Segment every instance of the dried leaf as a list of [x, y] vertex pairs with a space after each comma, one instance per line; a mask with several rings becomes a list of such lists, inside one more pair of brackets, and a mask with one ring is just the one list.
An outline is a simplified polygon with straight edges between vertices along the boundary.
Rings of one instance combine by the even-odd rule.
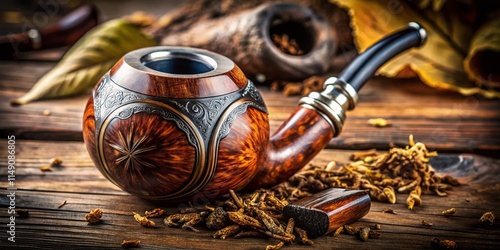
[[465, 70], [468, 74], [477, 84], [498, 89], [500, 89], [500, 75], [497, 64], [500, 59], [500, 28], [500, 18], [496, 18], [482, 25], [479, 29], [473, 36], [469, 52], [464, 62]]
[[424, 9], [430, 7], [432, 7], [432, 10], [435, 11], [439, 11], [442, 7], [446, 1], [447, 0], [419, 0], [415, 1], [417, 2], [419, 8]]
[[432, 87], [457, 91], [465, 95], [480, 94], [490, 98], [500, 97], [500, 92], [489, 89], [484, 89], [470, 81], [464, 69], [463, 64], [469, 45], [472, 26], [460, 18], [460, 11], [454, 11], [461, 7], [447, 2], [443, 5], [439, 4], [435, 5], [442, 11], [436, 12], [430, 8], [420, 9], [409, 1], [389, 1], [377, 0], [373, 1], [365, 0], [331, 0], [331, 1], [349, 9], [352, 20], [353, 31], [355, 36], [355, 42], [359, 51], [363, 51], [382, 37], [405, 26], [410, 22], [418, 22], [427, 29], [428, 40], [426, 44], [420, 48], [412, 49], [394, 58], [379, 69], [378, 73], [388, 77], [396, 77], [401, 72], [409, 68], [417, 74], [423, 82]]
[[22, 105], [36, 100], [68, 96], [80, 93], [94, 86], [101, 76], [111, 68], [124, 54], [135, 49], [150, 46], [156, 45], [155, 41], [141, 32], [138, 28], [127, 21], [119, 19], [115, 19], [102, 24], [92, 30], [83, 37], [70, 49], [56, 66], [46, 74], [23, 96], [12, 101], [11, 104], [16, 105]]

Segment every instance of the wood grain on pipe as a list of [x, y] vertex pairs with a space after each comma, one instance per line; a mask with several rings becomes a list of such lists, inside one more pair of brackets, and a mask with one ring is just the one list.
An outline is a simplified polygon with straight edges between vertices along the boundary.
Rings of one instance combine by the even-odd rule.
[[318, 237], [332, 232], [338, 228], [356, 221], [366, 215], [370, 211], [371, 203], [368, 193], [363, 190], [351, 190], [335, 188], [331, 188], [302, 199], [286, 206], [283, 211], [284, 218], [294, 218], [297, 226], [307, 231], [309, 237]]

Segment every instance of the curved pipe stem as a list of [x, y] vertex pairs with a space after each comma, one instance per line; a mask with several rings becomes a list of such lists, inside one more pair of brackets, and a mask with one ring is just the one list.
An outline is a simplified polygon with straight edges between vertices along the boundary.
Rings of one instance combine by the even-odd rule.
[[[250, 188], [268, 187], [286, 180], [303, 167], [326, 146], [332, 138], [340, 133], [345, 119], [345, 110], [354, 108], [357, 97], [357, 91], [381, 65], [400, 53], [410, 48], [424, 44], [426, 34], [424, 29], [416, 23], [410, 23], [407, 28], [394, 33], [388, 36], [369, 48], [355, 59], [341, 74], [339, 79], [333, 78], [326, 81], [324, 90], [320, 93], [316, 92], [300, 100], [301, 105], [277, 131], [271, 138], [263, 156], [259, 161], [260, 170], [249, 184]], [[355, 85], [347, 84], [351, 80]]]
[[413, 47], [417, 47], [423, 44], [426, 39], [426, 31], [418, 23], [412, 22], [404, 29], [386, 37], [370, 47], [352, 61], [340, 74], [338, 78], [340, 80], [350, 84], [357, 92], [375, 72], [384, 64], [399, 54], [408, 49]]

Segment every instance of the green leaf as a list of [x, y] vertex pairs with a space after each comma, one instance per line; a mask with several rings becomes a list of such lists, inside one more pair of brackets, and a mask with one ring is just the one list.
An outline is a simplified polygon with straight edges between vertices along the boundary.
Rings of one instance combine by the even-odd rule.
[[118, 19], [111, 20], [96, 27], [79, 40], [65, 55], [55, 67], [41, 78], [38, 81], [25, 95], [12, 101], [11, 104], [16, 105], [20, 105], [42, 99], [55, 98], [75, 95], [93, 87], [104, 74], [126, 53], [139, 48], [153, 46], [157, 44], [152, 38], [141, 32], [141, 30], [126, 20]]
[[361, 52], [386, 35], [404, 27], [410, 22], [417, 22], [426, 28], [428, 36], [426, 44], [420, 48], [412, 49], [394, 58], [379, 69], [378, 73], [388, 77], [395, 77], [405, 69], [409, 68], [417, 74], [423, 82], [432, 87], [457, 91], [465, 95], [480, 94], [490, 98], [500, 97], [500, 92], [490, 89], [484, 89], [470, 80], [468, 75], [464, 69], [463, 63], [468, 50], [473, 26], [465, 22], [457, 12], [452, 9], [456, 7], [448, 0], [444, 5], [440, 3], [435, 6], [442, 10], [437, 12], [429, 8], [421, 9], [407, 1], [363, 0], [330, 0], [332, 2], [349, 9], [356, 45]]

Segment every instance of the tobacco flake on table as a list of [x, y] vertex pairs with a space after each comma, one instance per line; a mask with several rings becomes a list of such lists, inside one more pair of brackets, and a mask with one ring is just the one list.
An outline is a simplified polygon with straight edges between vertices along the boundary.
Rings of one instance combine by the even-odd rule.
[[435, 237], [431, 239], [431, 247], [434, 249], [440, 250], [453, 249], [457, 249], [457, 243], [451, 240], [446, 240], [448, 239], [441, 240]]
[[452, 208], [442, 211], [442, 214], [447, 217], [451, 217], [452, 216], [456, 213], [456, 209], [455, 208]]
[[40, 169], [39, 167], [40, 171], [45, 172], [49, 172], [53, 170], [50, 166], [44, 165], [45, 166], [41, 166]]
[[213, 234], [213, 238], [219, 238], [223, 240], [227, 238], [226, 237], [237, 234], [238, 233], [242, 230], [242, 227], [236, 224], [234, 224], [221, 229], [217, 231]]
[[141, 226], [148, 227], [154, 227], [155, 225], [154, 221], [149, 220], [146, 216], [143, 216], [139, 214], [134, 212], [134, 218]]
[[153, 210], [145, 211], [145, 216], [148, 218], [154, 218], [159, 217], [165, 214], [165, 211], [163, 209], [159, 208], [154, 208]]
[[57, 207], [58, 208], [62, 208], [67, 202], [67, 200], [64, 200], [64, 201], [60, 203]]
[[140, 240], [123, 240], [121, 244], [121, 247], [126, 248], [134, 248], [139, 246], [141, 242]]
[[206, 220], [206, 226], [208, 229], [217, 230], [224, 228], [227, 224], [229, 220], [227, 212], [221, 207], [216, 207], [208, 216]]
[[359, 231], [359, 238], [363, 241], [367, 241], [368, 237], [369, 239], [370, 231], [371, 231], [369, 227], [362, 227]]
[[195, 226], [202, 222], [203, 222], [203, 217], [198, 213], [190, 213], [184, 214], [180, 213], [182, 214], [174, 214], [167, 216], [164, 220], [164, 224], [170, 227], [180, 227], [183, 229], [190, 230], [195, 232], [199, 232], [199, 230], [193, 227]]
[[345, 225], [343, 226], [344, 228], [344, 232], [347, 234], [351, 235], [355, 235], [359, 233], [360, 229], [361, 228], [351, 226], [349, 225]]
[[385, 208], [382, 212], [384, 213], [397, 214], [397, 212], [391, 208]]
[[49, 166], [54, 167], [60, 167], [62, 165], [63, 161], [61, 158], [55, 157], [56, 158], [51, 158], [49, 161]]
[[102, 209], [98, 208], [90, 211], [85, 217], [86, 221], [90, 224], [94, 224], [100, 221], [101, 217], [102, 217], [103, 213]]
[[433, 223], [431, 222], [425, 221], [427, 220], [423, 220], [422, 219], [421, 224], [428, 227], [432, 227], [433, 225]]
[[382, 118], [372, 118], [374, 119], [369, 119], [368, 122], [371, 125], [377, 127], [385, 127], [393, 125], [388, 121]]
[[488, 226], [492, 226], [493, 225], [495, 220], [495, 216], [494, 213], [490, 212], [486, 212], [481, 216], [480, 221], [481, 223]]

